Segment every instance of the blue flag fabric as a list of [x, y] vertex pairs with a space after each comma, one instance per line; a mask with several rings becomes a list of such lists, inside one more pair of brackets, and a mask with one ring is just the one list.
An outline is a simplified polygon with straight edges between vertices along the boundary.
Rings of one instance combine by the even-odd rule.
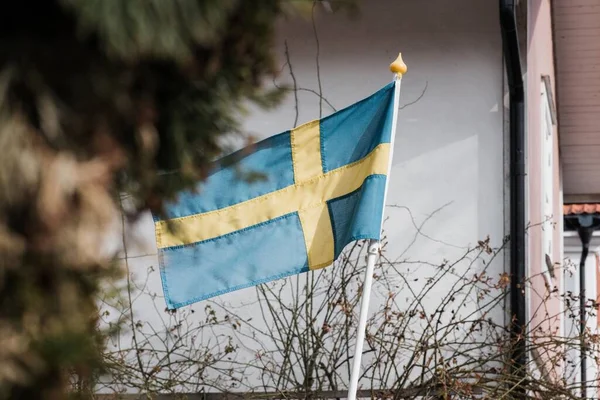
[[[198, 185], [197, 191], [182, 192], [177, 201], [167, 205], [167, 221], [154, 216], [156, 237], [163, 288], [168, 308], [174, 309], [218, 295], [331, 265], [346, 245], [356, 240], [380, 238], [387, 175], [390, 160], [394, 97], [396, 82], [392, 82], [367, 98], [320, 120], [313, 121], [269, 138], [217, 161], [207, 180]], [[250, 182], [243, 177], [249, 171], [258, 178]]]

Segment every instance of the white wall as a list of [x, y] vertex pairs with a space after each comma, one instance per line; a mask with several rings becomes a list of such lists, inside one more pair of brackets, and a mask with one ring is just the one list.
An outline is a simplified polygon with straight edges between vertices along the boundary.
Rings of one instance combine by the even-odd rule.
[[[323, 94], [338, 110], [374, 92], [392, 79], [387, 67], [401, 50], [409, 71], [404, 78], [400, 103], [407, 106], [400, 111], [388, 203], [405, 208], [388, 208], [385, 228], [389, 242], [387, 255], [390, 259], [419, 260], [439, 264], [445, 259], [455, 260], [489, 234], [493, 246], [500, 246], [504, 233], [504, 193], [505, 181], [503, 139], [502, 53], [496, 3], [477, 0], [371, 0], [362, 3], [362, 11], [357, 20], [349, 21], [344, 14], [331, 15], [319, 10], [316, 19], [320, 48], [320, 71]], [[318, 91], [316, 60], [316, 44], [310, 19], [287, 21], [282, 24], [278, 47], [283, 66], [283, 41], [287, 40], [292, 65], [299, 87]], [[155, 266], [148, 282], [150, 289], [162, 297], [151, 217], [145, 216], [135, 227], [138, 244], [132, 240], [127, 245], [130, 267], [138, 279], [144, 279], [148, 266]], [[255, 112], [246, 120], [245, 127], [260, 138], [291, 128], [295, 118], [294, 100], [291, 94], [277, 110], [266, 113]], [[318, 96], [302, 90], [299, 95], [299, 123], [320, 117]], [[136, 319], [157, 321], [157, 310], [164, 310], [164, 301], [143, 297], [137, 300]], [[235, 305], [249, 303], [256, 298], [255, 290], [251, 288], [222, 296], [217, 301]], [[425, 276], [432, 271], [425, 265], [405, 264], [398, 268], [411, 276]], [[487, 272], [496, 277], [504, 270], [500, 257]], [[426, 307], [437, 307], [441, 294], [435, 293], [427, 299]], [[279, 82], [291, 83], [289, 70], [284, 68]], [[418, 236], [408, 211], [418, 225], [426, 221]], [[248, 307], [244, 315], [256, 315], [258, 308]], [[193, 306], [200, 313], [205, 304]], [[324, 104], [324, 116], [332, 110]]]

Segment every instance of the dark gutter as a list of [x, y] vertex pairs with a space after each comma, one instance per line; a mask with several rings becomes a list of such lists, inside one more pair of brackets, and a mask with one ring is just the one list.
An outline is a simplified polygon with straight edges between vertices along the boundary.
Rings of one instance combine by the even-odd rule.
[[593, 226], [581, 226], [581, 221], [578, 231], [582, 246], [582, 251], [580, 259], [579, 272], [579, 287], [580, 291], [579, 295], [580, 299], [580, 348], [581, 370], [581, 394], [584, 399], [587, 394], [587, 374], [586, 341], [585, 335], [586, 327], [586, 316], [585, 271], [585, 264], [589, 251], [589, 247], [594, 228]]
[[516, 16], [516, 0], [499, 0], [500, 24], [509, 90], [510, 110], [509, 134], [510, 140], [510, 270], [511, 277], [510, 294], [511, 326], [511, 342], [513, 346], [511, 353], [511, 374], [515, 381], [515, 386], [512, 391], [516, 398], [525, 398], [524, 379], [526, 375], [526, 312], [525, 289], [524, 283], [526, 275], [525, 266], [525, 141], [524, 90]]

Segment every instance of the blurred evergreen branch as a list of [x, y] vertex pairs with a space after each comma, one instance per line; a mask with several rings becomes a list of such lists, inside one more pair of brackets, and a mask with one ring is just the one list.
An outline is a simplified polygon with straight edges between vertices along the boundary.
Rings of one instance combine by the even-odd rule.
[[101, 349], [108, 333], [97, 331], [98, 318], [95, 300], [103, 284], [118, 275], [104, 246], [107, 233], [119, 225], [119, 193], [128, 192], [133, 203], [132, 217], [144, 209], [160, 212], [163, 204], [182, 190], [193, 188], [207, 173], [211, 161], [222, 152], [217, 141], [223, 134], [240, 133], [239, 116], [249, 102], [266, 108], [278, 103], [283, 90], [265, 91], [261, 82], [276, 73], [273, 45], [276, 18], [289, 10], [277, 0], [107, 0], [25, 0], [4, 3], [0, 15], [0, 234], [0, 399], [64, 399], [70, 375], [77, 375], [78, 387], [91, 387], [93, 379], [102, 369]]

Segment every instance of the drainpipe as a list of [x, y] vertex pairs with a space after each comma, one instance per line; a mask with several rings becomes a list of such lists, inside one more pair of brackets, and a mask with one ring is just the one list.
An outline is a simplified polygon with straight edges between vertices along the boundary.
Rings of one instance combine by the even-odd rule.
[[590, 242], [594, 229], [592, 216], [586, 215], [582, 215], [578, 217], [579, 226], [577, 230], [582, 244], [582, 251], [580, 259], [579, 271], [580, 323], [580, 348], [581, 370], [581, 392], [582, 398], [586, 398], [587, 392], [587, 368], [585, 332], [586, 328], [586, 317], [585, 270], [585, 264], [589, 251]]
[[511, 357], [511, 373], [517, 383], [512, 392], [516, 398], [525, 398], [526, 393], [523, 385], [526, 374], [526, 313], [525, 290], [524, 284], [526, 275], [525, 266], [525, 160], [524, 89], [516, 17], [515, 13], [517, 0], [500, 0], [500, 22], [503, 46], [509, 90], [510, 112], [509, 133], [510, 139], [510, 270], [511, 275], [510, 294], [511, 326], [511, 341], [513, 345]]

